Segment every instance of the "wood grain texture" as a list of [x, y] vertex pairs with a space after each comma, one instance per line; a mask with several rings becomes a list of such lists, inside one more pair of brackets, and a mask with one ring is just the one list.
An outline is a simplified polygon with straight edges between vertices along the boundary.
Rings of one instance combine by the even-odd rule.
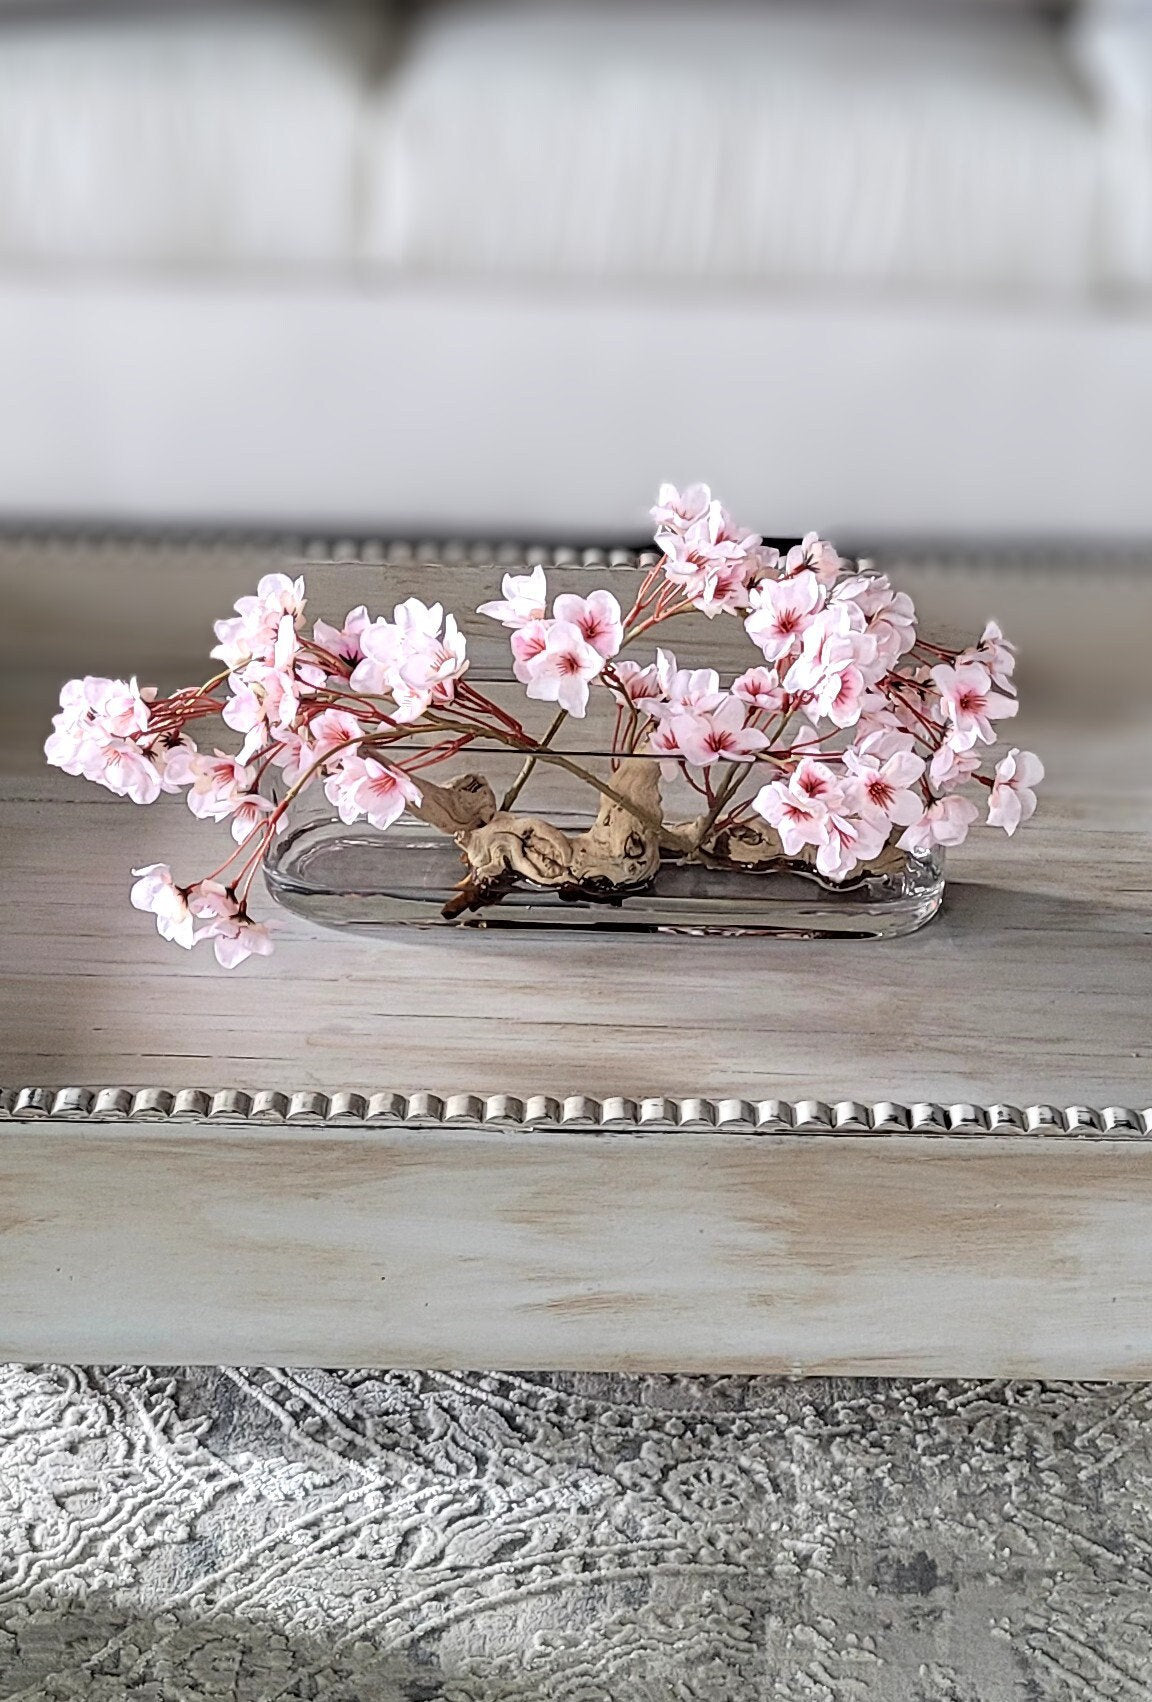
[[[1085, 589], [1076, 577], [1033, 656], [1035, 702], [1012, 732], [1049, 764], [1042, 812], [1012, 842], [981, 834], [951, 859], [944, 913], [921, 935], [879, 943], [413, 932], [345, 939], [282, 916], [276, 956], [231, 974], [163, 943], [126, 902], [132, 867], [160, 859], [197, 873], [213, 836], [174, 798], [145, 811], [39, 766], [38, 749], [56, 681], [35, 648], [75, 564], [64, 559], [39, 583], [20, 579], [15, 620], [0, 635], [6, 720], [0, 792], [0, 1079], [15, 1086], [0, 1096], [0, 1352], [14, 1358], [780, 1371], [1152, 1377], [1152, 695], [1143, 656], [1152, 615], [1152, 578], [1099, 596], [1118, 634], [1112, 673], [1086, 668], [1087, 694], [1063, 699], [1064, 653]], [[93, 666], [127, 668], [98, 583], [84, 588]], [[961, 626], [992, 606], [987, 582], [948, 582], [933, 593]], [[256, 562], [223, 556], [201, 586], [181, 586], [184, 613], [233, 580], [243, 589]], [[153, 560], [110, 571], [113, 604], [123, 612]], [[996, 612], [1034, 608], [1018, 583]]]
[[175, 1349], [189, 1362], [575, 1368], [990, 1376], [1147, 1377], [1152, 1374], [1152, 1142], [935, 1141], [781, 1136], [363, 1129], [91, 1128], [12, 1124], [0, 1133], [0, 1356], [19, 1359], [166, 1361]]
[[988, 834], [954, 858], [944, 914], [919, 936], [882, 943], [586, 938], [407, 931], [377, 938], [341, 937], [284, 917], [276, 957], [225, 975], [209, 957], [168, 947], [126, 903], [131, 868], [157, 859], [194, 870], [212, 837], [173, 799], [145, 812], [61, 775], [0, 782], [0, 923], [4, 964], [0, 1011], [8, 1083], [416, 1092], [718, 1097], [1141, 1106], [1152, 1100], [1152, 877], [1147, 796], [1125, 799], [1120, 830], [1094, 825], [1065, 745], [1066, 778], [1054, 777], [1042, 815], [1010, 844]]

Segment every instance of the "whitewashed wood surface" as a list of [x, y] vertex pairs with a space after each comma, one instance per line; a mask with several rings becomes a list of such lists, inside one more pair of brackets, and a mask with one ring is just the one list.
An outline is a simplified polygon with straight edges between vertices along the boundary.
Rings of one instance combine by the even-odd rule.
[[[406, 1127], [277, 1127], [251, 1122], [38, 1120], [22, 1112], [0, 1123], [0, 1353], [21, 1358], [692, 1368], [976, 1375], [1152, 1376], [1152, 1139], [1132, 1138], [753, 1135], [733, 1128], [663, 1130]], [[10, 1085], [532, 1095], [1150, 1108], [1152, 1099], [1152, 695], [1143, 661], [1152, 596], [1128, 579], [1122, 597], [1098, 601], [1125, 630], [1117, 666], [1062, 702], [1060, 654], [1033, 659], [1041, 690], [1013, 736], [1041, 751], [1051, 771], [1040, 814], [1015, 840], [979, 834], [954, 858], [944, 914], [919, 936], [883, 943], [485, 934], [457, 931], [340, 938], [284, 916], [276, 956], [227, 975], [208, 957], [168, 947], [127, 903], [131, 867], [161, 858], [194, 873], [212, 836], [173, 798], [146, 812], [37, 764], [55, 666], [45, 666], [44, 589], [28, 586], [5, 632], [0, 817], [0, 1082]], [[95, 593], [87, 601], [100, 666], [120, 666]]]
[[[918, 935], [885, 943], [490, 934], [458, 930], [341, 937], [284, 916], [274, 957], [225, 974], [206, 952], [183, 954], [126, 904], [132, 867], [160, 859], [197, 871], [212, 835], [174, 798], [145, 811], [62, 775], [0, 779], [0, 911], [2, 1074], [8, 1084], [229, 1087], [628, 1095], [1132, 1105], [1152, 1104], [1152, 791], [1103, 801], [1120, 827], [1097, 824], [1075, 774], [1092, 752], [1074, 754], [1063, 732], [1057, 754], [1043, 813], [1011, 842], [983, 834], [956, 856], [943, 916]], [[1145, 736], [1137, 728], [1126, 745], [1134, 772]]]
[[287, 1130], [9, 1125], [0, 1136], [0, 1357], [78, 1361], [470, 1366], [986, 1376], [1152, 1377], [1152, 1142], [846, 1138], [672, 1133], [660, 1135], [432, 1130]]

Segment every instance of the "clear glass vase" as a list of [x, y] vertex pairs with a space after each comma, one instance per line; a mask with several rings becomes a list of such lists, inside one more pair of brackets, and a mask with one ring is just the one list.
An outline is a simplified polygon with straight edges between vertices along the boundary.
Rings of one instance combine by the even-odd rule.
[[[626, 746], [608, 692], [593, 692], [586, 718], [565, 720], [536, 756], [488, 737], [478, 737], [444, 763], [427, 761], [436, 734], [419, 732], [382, 752], [364, 744], [360, 752], [411, 771], [423, 797], [384, 831], [363, 819], [344, 824], [318, 783], [291, 800], [264, 861], [270, 894], [286, 908], [328, 926], [364, 930], [396, 926], [565, 927], [709, 934], [763, 934], [802, 937], [885, 937], [909, 933], [932, 919], [945, 890], [942, 854], [912, 855], [890, 843], [843, 883], [824, 879], [808, 856], [790, 859], [749, 803], [767, 776], [757, 764], [725, 766], [706, 776]], [[507, 632], [474, 612], [478, 603], [499, 594], [500, 568], [428, 566], [410, 575], [372, 567], [309, 569], [310, 614], [339, 618], [358, 602], [377, 615], [412, 594], [453, 611], [468, 638], [471, 680], [540, 738], [554, 717], [555, 705], [530, 703], [511, 674]], [[713, 667], [729, 679], [756, 659], [738, 622], [687, 616], [658, 637], [674, 645], [684, 665]], [[626, 606], [636, 571], [599, 564], [549, 569], [549, 590], [586, 593], [606, 584]], [[279, 776], [269, 769], [270, 797], [285, 790]]]

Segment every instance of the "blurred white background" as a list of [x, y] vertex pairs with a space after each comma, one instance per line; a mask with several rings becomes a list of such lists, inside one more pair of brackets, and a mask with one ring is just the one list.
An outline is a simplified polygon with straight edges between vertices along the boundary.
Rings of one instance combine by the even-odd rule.
[[637, 535], [658, 480], [707, 477], [741, 516], [777, 535], [817, 526], [842, 538], [1152, 538], [1152, 3], [1043, 6], [1012, 0], [409, 0], [356, 4], [6, 3], [0, 13], [0, 522], [299, 525], [597, 537]]

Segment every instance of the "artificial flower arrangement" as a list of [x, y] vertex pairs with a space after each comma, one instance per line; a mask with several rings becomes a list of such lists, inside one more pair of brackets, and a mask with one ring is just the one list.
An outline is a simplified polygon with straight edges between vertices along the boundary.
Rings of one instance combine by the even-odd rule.
[[[131, 904], [154, 915], [159, 934], [185, 948], [208, 940], [225, 968], [273, 949], [269, 927], [249, 914], [251, 885], [295, 798], [319, 786], [341, 821], [386, 831], [405, 813], [455, 840], [466, 872], [443, 911], [451, 918], [474, 914], [522, 884], [608, 901], [643, 888], [666, 863], [745, 871], [797, 870], [831, 889], [962, 842], [980, 813], [972, 793], [987, 798], [986, 821], [1010, 834], [1033, 813], [1042, 766], [1035, 754], [1012, 747], [995, 761], [996, 723], [1016, 715], [1013, 649], [992, 621], [969, 647], [952, 651], [919, 635], [913, 603], [881, 574], [859, 570], [813, 532], [784, 555], [734, 522], [706, 486], [663, 486], [653, 512], [659, 554], [625, 610], [610, 589], [550, 597], [544, 568], [504, 575], [501, 596], [476, 611], [510, 630], [511, 671], [530, 702], [555, 706], [538, 732], [470, 680], [467, 644], [453, 614], [410, 597], [384, 618], [355, 607], [338, 627], [319, 621], [306, 631], [304, 580], [273, 572], [216, 627], [218, 671], [207, 682], [161, 698], [154, 687], [89, 676], [66, 684], [45, 751], [49, 761], [143, 805], [180, 791], [198, 819], [229, 825], [236, 848], [204, 877], [179, 882], [165, 863], [136, 869]], [[741, 620], [756, 661], [725, 686], [715, 670], [681, 665], [664, 635], [690, 612]], [[536, 764], [556, 764], [595, 798], [594, 820], [579, 834], [513, 808]], [[565, 721], [585, 718], [593, 693], [606, 694], [615, 724], [608, 770], [598, 775], [558, 746]], [[430, 772], [494, 747], [523, 760], [500, 800], [483, 771], [433, 779]], [[241, 740], [238, 751], [198, 748], [192, 725], [218, 716]], [[686, 783], [697, 808], [690, 820], [668, 820], [661, 784]]]

